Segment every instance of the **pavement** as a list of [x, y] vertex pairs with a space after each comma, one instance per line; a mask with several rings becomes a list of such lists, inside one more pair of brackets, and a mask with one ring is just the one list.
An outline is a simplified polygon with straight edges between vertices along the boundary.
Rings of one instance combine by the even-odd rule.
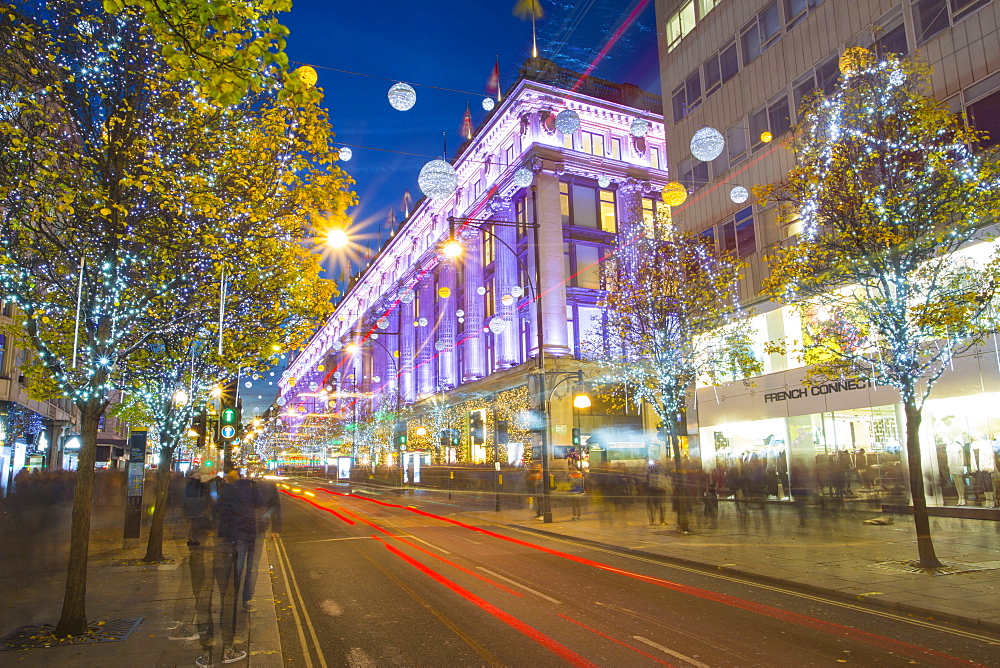
[[[932, 516], [931, 527], [937, 555], [945, 567], [934, 572], [920, 571], [912, 563], [917, 557], [912, 516], [857, 509], [822, 510], [812, 507], [803, 526], [791, 503], [772, 502], [743, 514], [733, 504], [722, 499], [716, 524], [694, 512], [690, 533], [680, 533], [668, 501], [665, 525], [651, 525], [641, 499], [627, 507], [602, 504], [586, 497], [581, 521], [572, 521], [568, 500], [553, 496], [553, 523], [534, 520], [534, 512], [525, 507], [475, 511], [466, 515], [526, 531], [574, 540], [611, 550], [629, 552], [697, 568], [729, 573], [745, 578], [930, 619], [948, 621], [1000, 633], [1000, 521]], [[892, 524], [872, 525], [864, 521], [877, 518]], [[482, 501], [493, 504], [492, 495]]]
[[[0, 652], [0, 665], [106, 667], [194, 666], [202, 651], [200, 639], [179, 640], [170, 638], [177, 635], [178, 625], [195, 619], [191, 577], [193, 550], [212, 550], [209, 546], [190, 548], [186, 545], [187, 521], [176, 521], [165, 525], [164, 554], [168, 562], [150, 565], [139, 562], [145, 553], [145, 528], [140, 548], [123, 549], [122, 524], [108, 520], [92, 530], [87, 601], [87, 614], [89, 623], [142, 617], [138, 625], [123, 642], [85, 643]], [[5, 636], [23, 625], [56, 623], [63, 598], [65, 561], [58, 545], [53, 544], [54, 550], [41, 552], [44, 564], [35, 559], [12, 559], [8, 552], [3, 575], [4, 604], [0, 616], [0, 637]], [[259, 559], [255, 595], [256, 610], [247, 615], [246, 639], [237, 631], [236, 647], [248, 650], [248, 658], [230, 665], [236, 667], [248, 665], [277, 668], [283, 664], [267, 549]], [[221, 640], [216, 640], [216, 664], [220, 665]], [[60, 526], [59, 535], [66, 535], [65, 528]]]

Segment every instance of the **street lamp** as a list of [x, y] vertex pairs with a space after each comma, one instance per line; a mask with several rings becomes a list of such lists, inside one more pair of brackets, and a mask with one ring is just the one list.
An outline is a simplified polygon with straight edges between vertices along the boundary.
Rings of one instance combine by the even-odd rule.
[[327, 232], [326, 241], [329, 246], [333, 248], [344, 248], [349, 242], [349, 237], [346, 231], [341, 228], [334, 228]]

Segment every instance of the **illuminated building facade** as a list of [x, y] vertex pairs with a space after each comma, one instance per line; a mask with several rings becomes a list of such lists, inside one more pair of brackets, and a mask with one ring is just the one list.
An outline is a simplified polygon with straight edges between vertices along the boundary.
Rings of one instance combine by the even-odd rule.
[[[605, 278], [604, 254], [655, 210], [666, 179], [665, 141], [660, 98], [629, 86], [571, 73], [543, 59], [532, 59], [522, 69], [520, 78], [451, 161], [458, 174], [458, 188], [448, 199], [421, 199], [388, 243], [354, 283], [330, 318], [288, 367], [278, 396], [286, 414], [336, 412], [347, 420], [403, 405], [412, 407], [410, 442], [414, 447], [434, 452], [439, 461], [520, 461], [530, 451], [527, 419], [529, 376], [542, 353], [549, 371], [582, 369], [581, 348], [595, 325]], [[573, 414], [571, 397], [558, 391], [552, 396], [550, 442], [557, 448], [569, 446], [573, 420], [592, 418]], [[455, 231], [464, 247], [460, 258], [447, 259], [439, 248]], [[566, 109], [577, 113], [580, 123], [570, 132], [555, 118]], [[496, 427], [508, 428], [509, 447], [493, 448]], [[444, 443], [439, 434], [444, 428], [458, 430], [458, 444]], [[485, 436], [470, 435], [469, 420], [484, 420]], [[640, 137], [629, 133], [638, 118], [649, 128]], [[412, 431], [422, 424], [427, 436]]]

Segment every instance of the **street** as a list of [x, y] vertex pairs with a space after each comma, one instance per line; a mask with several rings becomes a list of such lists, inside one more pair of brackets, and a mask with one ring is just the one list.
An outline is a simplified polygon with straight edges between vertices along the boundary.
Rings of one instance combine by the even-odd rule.
[[346, 489], [302, 481], [284, 481], [284, 533], [268, 544], [285, 665], [320, 666], [471, 665], [676, 665], [680, 666], [884, 664], [997, 665], [1000, 640], [986, 634], [718, 574], [468, 519], [462, 501], [371, 492], [348, 495]]

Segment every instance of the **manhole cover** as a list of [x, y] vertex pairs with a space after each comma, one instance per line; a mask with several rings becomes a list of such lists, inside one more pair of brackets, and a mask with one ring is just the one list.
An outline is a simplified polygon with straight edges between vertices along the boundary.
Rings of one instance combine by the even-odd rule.
[[85, 634], [64, 639], [56, 638], [53, 634], [55, 627], [49, 624], [22, 626], [0, 640], [0, 651], [23, 650], [46, 647], [93, 643], [116, 642], [126, 640], [143, 619], [143, 617], [100, 621], [90, 623]]
[[940, 576], [969, 572], [992, 570], [998, 567], [990, 564], [979, 564], [957, 563], [946, 564], [936, 568], [924, 568], [916, 562], [905, 560], [877, 562], [874, 567], [884, 570]]

